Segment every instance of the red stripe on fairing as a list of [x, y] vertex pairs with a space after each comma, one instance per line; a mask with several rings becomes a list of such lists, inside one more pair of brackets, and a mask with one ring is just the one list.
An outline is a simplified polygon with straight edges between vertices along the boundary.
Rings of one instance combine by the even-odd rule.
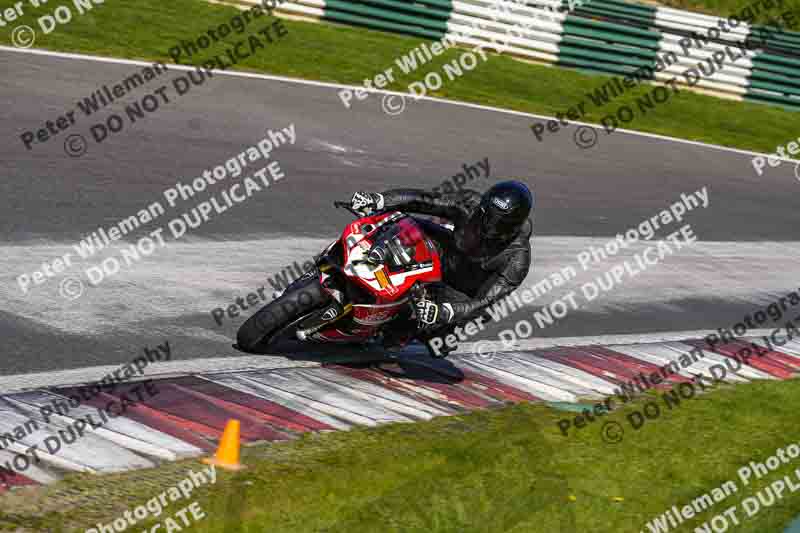
[[[780, 351], [779, 348], [770, 350], [764, 346], [756, 345], [760, 353], [766, 351], [765, 357], [778, 363], [782, 364], [787, 367], [793, 372], [800, 370], [800, 357], [785, 353]], [[739, 341], [737, 341], [730, 344], [732, 346], [736, 346], [740, 348], [749, 347], [756, 354], [756, 350], [753, 348], [753, 344]]]
[[[661, 365], [638, 359], [632, 355], [617, 352], [602, 346], [593, 345], [583, 348], [587, 351], [596, 355], [604, 357], [611, 360], [615, 360], [628, 365], [632, 368], [637, 369], [637, 375], [640, 371], [648, 377], [654, 372], [660, 374], [666, 365]], [[674, 373], [664, 379], [663, 383], [656, 386], [658, 388], [670, 388], [670, 383], [693, 382], [690, 378]], [[637, 348], [644, 351], [646, 348], [639, 347]]]
[[177, 385], [191, 389], [214, 399], [220, 399], [256, 412], [260, 416], [265, 417], [271, 424], [298, 433], [320, 430], [333, 430], [331, 426], [272, 401], [256, 397], [250, 394], [242, 392], [208, 380], [192, 377], [187, 377], [171, 381]]
[[[411, 393], [414, 399], [432, 407], [447, 409], [454, 413], [465, 410], [471, 410], [490, 406], [492, 402], [468, 392], [459, 390], [448, 384], [437, 384], [438, 386], [420, 379], [406, 378], [380, 370], [368, 369], [363, 369], [333, 364], [324, 367], [360, 380], [368, 381], [380, 386], [389, 388], [395, 392], [407, 395]], [[446, 397], [447, 401], [432, 399], [420, 392], [414, 393], [415, 388], [434, 390], [438, 394]], [[431, 376], [435, 376], [439, 379], [453, 380], [439, 375], [431, 371]], [[403, 368], [398, 366], [398, 372], [404, 372]]]
[[[174, 437], [205, 450], [213, 451], [217, 446], [213, 443], [221, 438], [222, 431], [200, 423], [192, 421], [154, 409], [142, 403], [127, 406], [123, 416]], [[101, 392], [99, 395], [83, 402], [84, 405], [89, 405], [102, 410], [111, 402], [118, 402], [120, 398]], [[53, 392], [67, 395], [76, 393], [81, 388], [65, 388]]]
[[[729, 358], [737, 358], [739, 352], [745, 348], [749, 349], [751, 355], [747, 357], [746, 365], [763, 371], [775, 377], [782, 379], [788, 379], [793, 377], [794, 372], [793, 368], [771, 358], [766, 354], [758, 356], [756, 351], [750, 344], [740, 347], [734, 343], [724, 345], [714, 346], [712, 352]], [[682, 342], [703, 348], [708, 349], [706, 342], [702, 340], [691, 340]], [[766, 348], [759, 347], [761, 351], [766, 352]], [[743, 359], [738, 357], [740, 361]]]

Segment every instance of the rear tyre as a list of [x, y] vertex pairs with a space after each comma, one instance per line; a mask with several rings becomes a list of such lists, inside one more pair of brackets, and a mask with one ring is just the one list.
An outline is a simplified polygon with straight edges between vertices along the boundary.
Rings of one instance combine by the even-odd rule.
[[263, 348], [308, 314], [329, 302], [331, 297], [321, 286], [317, 277], [299, 280], [291, 285], [281, 296], [265, 306], [249, 318], [240, 328], [237, 333], [237, 344], [240, 349], [249, 352], [256, 352], [258, 348]]

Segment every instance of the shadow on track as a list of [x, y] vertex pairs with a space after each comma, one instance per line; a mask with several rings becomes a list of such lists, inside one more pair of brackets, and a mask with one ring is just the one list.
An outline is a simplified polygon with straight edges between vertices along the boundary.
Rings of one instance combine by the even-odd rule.
[[431, 358], [421, 344], [411, 344], [401, 351], [388, 351], [378, 346], [353, 344], [349, 345], [313, 344], [283, 339], [258, 350], [246, 351], [233, 344], [234, 349], [244, 353], [268, 356], [280, 356], [295, 361], [313, 362], [325, 365], [339, 364], [356, 368], [376, 367], [392, 377], [446, 383], [458, 382], [464, 379], [464, 373], [446, 359]]

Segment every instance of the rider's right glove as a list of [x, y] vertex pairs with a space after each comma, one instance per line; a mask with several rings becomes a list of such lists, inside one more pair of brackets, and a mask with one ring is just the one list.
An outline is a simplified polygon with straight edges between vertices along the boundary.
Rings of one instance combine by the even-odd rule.
[[447, 303], [439, 303], [426, 299], [421, 299], [414, 302], [415, 310], [417, 318], [419, 330], [428, 330], [437, 328], [447, 324], [452, 321], [454, 315], [454, 311], [451, 304]]
[[384, 198], [382, 194], [359, 191], [354, 193], [351, 199], [351, 208], [363, 216], [367, 216], [372, 213], [378, 210], [383, 209], [384, 205]]

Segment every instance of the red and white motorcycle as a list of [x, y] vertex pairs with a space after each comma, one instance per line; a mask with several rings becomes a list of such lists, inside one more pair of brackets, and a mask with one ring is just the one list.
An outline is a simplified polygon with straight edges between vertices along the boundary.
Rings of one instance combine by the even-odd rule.
[[345, 228], [340, 238], [329, 245], [315, 261], [315, 267], [293, 282], [280, 295], [249, 318], [240, 328], [237, 335], [237, 348], [247, 351], [259, 351], [280, 339], [295, 339], [308, 342], [366, 344], [390, 335], [393, 327], [405, 319], [426, 320], [416, 314], [415, 303], [425, 298], [426, 284], [440, 282], [442, 274], [440, 257], [433, 242], [424, 232], [420, 220], [398, 211], [385, 211], [363, 217], [351, 209], [349, 202], [334, 202], [334, 206], [347, 209], [359, 218]]

